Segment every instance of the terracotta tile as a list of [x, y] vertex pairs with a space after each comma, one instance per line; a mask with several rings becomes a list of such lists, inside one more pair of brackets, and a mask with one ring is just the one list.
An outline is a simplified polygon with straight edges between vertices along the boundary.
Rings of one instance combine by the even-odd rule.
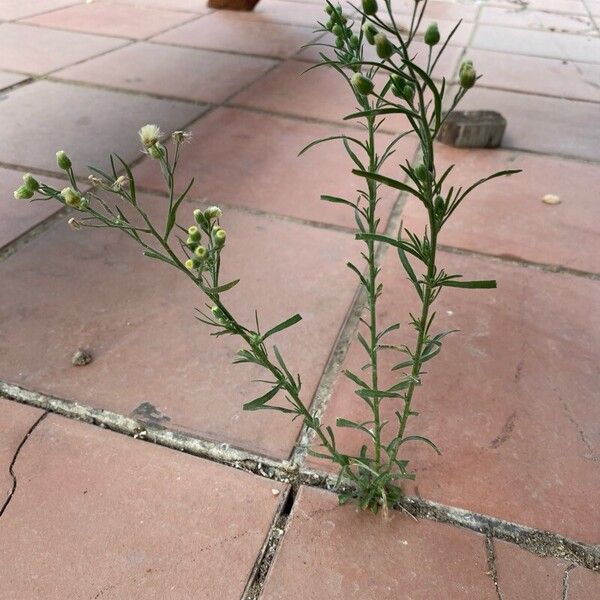
[[600, 102], [600, 64], [580, 63], [556, 59], [524, 56], [514, 54], [474, 50], [467, 50], [467, 57], [474, 61], [477, 71], [484, 76], [477, 85], [521, 92]]
[[102, 35], [139, 39], [143, 39], [192, 19], [196, 15], [139, 6], [133, 6], [117, 4], [92, 3], [74, 4], [62, 10], [50, 12], [27, 19], [27, 22], [43, 26]]
[[[527, 10], [537, 10], [555, 13], [564, 13], [582, 15], [588, 16], [588, 13], [583, 1], [579, 0], [527, 0]], [[514, 9], [516, 8], [514, 0], [493, 0], [493, 5], [501, 6], [505, 8]], [[585, 0], [589, 4], [591, 0]]]
[[173, 11], [178, 11], [189, 12], [199, 14], [203, 14], [211, 12], [206, 3], [198, 0], [168, 0], [168, 3], [163, 0], [95, 0], [110, 4], [119, 4], [145, 8], [151, 8], [162, 9], [167, 8]]
[[3, 90], [7, 88], [26, 81], [27, 77], [23, 75], [15, 74], [17, 73], [0, 72], [0, 90]]
[[471, 47], [510, 53], [553, 58], [583, 62], [600, 63], [600, 37], [587, 35], [575, 35], [562, 33], [539, 31], [487, 25], [479, 25], [475, 33]]
[[507, 148], [515, 148], [592, 160], [598, 160], [600, 156], [600, 121], [598, 117], [598, 105], [593, 103], [486, 89], [477, 87], [468, 94], [461, 103], [461, 109], [483, 109], [500, 111], [508, 122], [502, 145]]
[[[351, 175], [352, 164], [341, 143], [332, 142], [318, 145], [298, 158], [299, 151], [313, 140], [343, 133], [346, 129], [288, 119], [232, 108], [220, 108], [198, 121], [191, 130], [195, 140], [211, 140], [207, 143], [199, 142], [191, 146], [180, 160], [179, 167], [182, 181], [198, 175], [198, 192], [210, 202], [241, 206], [319, 222], [355, 227], [354, 217], [346, 207], [320, 201], [320, 194], [330, 194], [350, 198], [354, 198], [361, 181]], [[163, 190], [163, 185], [154, 165], [148, 160], [140, 163], [135, 170], [140, 185], [153, 190]], [[382, 193], [381, 214], [385, 223], [396, 194]], [[411, 141], [398, 143], [398, 156], [410, 159], [414, 153], [414, 146]]]
[[600, 574], [580, 567], [570, 571], [568, 578], [568, 596], [569, 600], [587, 600], [600, 596]]
[[0, 19], [9, 20], [17, 19], [57, 9], [72, 4], [74, 0], [3, 0], [0, 6]]
[[[596, 388], [600, 347], [590, 332], [600, 327], [600, 313], [594, 309], [600, 297], [600, 282], [584, 278], [549, 273], [488, 260], [440, 252], [439, 263], [448, 273], [462, 273], [466, 279], [498, 279], [498, 289], [485, 291], [445, 290], [436, 304], [438, 321], [433, 333], [457, 329], [461, 332], [448, 337], [440, 356], [428, 364], [423, 388], [418, 390], [412, 407], [421, 414], [409, 424], [408, 433], [423, 435], [434, 441], [444, 454], [440, 458], [425, 444], [406, 445], [403, 457], [417, 473], [416, 483], [405, 486], [408, 493], [561, 534], [593, 544], [600, 539], [600, 526], [593, 509], [600, 489], [600, 474], [597, 470], [600, 414]], [[405, 323], [409, 312], [419, 310], [395, 254], [388, 252], [383, 269], [384, 294], [380, 305], [381, 327], [402, 319], [401, 329], [388, 337], [387, 344], [414, 343], [414, 332]], [[353, 394], [354, 384], [341, 377], [334, 389], [323, 420], [330, 425], [340, 416], [360, 422], [372, 418]], [[357, 452], [364, 440], [352, 430], [335, 428], [339, 448]], [[388, 369], [398, 362], [398, 354], [381, 354], [380, 385], [388, 387], [399, 378]], [[356, 372], [364, 362], [364, 351], [355, 343], [345, 364]], [[393, 411], [398, 405], [385, 403], [381, 419], [396, 422]]]
[[538, 600], [544, 598], [554, 598], [558, 599], [563, 597], [563, 578], [565, 570], [570, 564], [568, 561], [551, 557], [541, 557], [520, 548], [516, 545], [495, 539], [493, 542], [499, 591], [503, 600]]
[[[427, 22], [433, 19], [444, 19], [457, 21], [461, 19], [465, 21], [474, 22], [477, 12], [477, 6], [463, 2], [449, 2], [434, 0], [430, 0], [427, 5], [423, 19]], [[395, 0], [391, 3], [394, 13], [413, 15], [414, 0]], [[385, 14], [385, 3], [382, 2], [380, 11]]]
[[118, 48], [124, 44], [124, 40], [49, 29], [21, 24], [2, 23], [0, 27], [0, 45], [3, 49], [0, 59], [0, 68], [35, 74], [44, 74], [60, 68]]
[[[466, 187], [481, 177], [501, 170], [520, 168], [523, 173], [490, 181], [473, 192], [444, 227], [439, 240], [446, 245], [497, 255], [591, 272], [600, 272], [596, 254], [596, 241], [600, 232], [600, 208], [589, 190], [600, 187], [600, 173], [596, 165], [531, 154], [500, 150], [462, 150], [439, 145], [436, 152], [440, 172], [452, 164], [457, 164], [447, 181], [447, 186]], [[426, 224], [421, 203], [411, 198], [404, 209], [405, 226], [419, 231]], [[551, 206], [540, 201], [547, 193], [560, 196], [561, 204]], [[543, 235], [534, 234], [543, 231]]]
[[[23, 172], [0, 167], [0, 249], [56, 212], [61, 207], [54, 203], [46, 202], [15, 201], [13, 194], [14, 190], [21, 185]], [[51, 185], [58, 182], [36, 174], [36, 178], [45, 180]]]
[[[0, 104], [0, 128], [8, 142], [0, 146], [0, 161], [11, 164], [19, 164], [31, 169], [44, 169], [56, 171], [55, 152], [62, 148], [74, 157], [77, 172], [87, 175], [86, 165], [106, 166], [109, 152], [117, 150], [124, 159], [130, 161], [140, 156], [139, 142], [136, 138], [137, 129], [145, 123], [157, 121], [163, 125], [165, 131], [181, 128], [201, 114], [205, 109], [201, 106], [169, 100], [160, 100], [147, 97], [44, 81], [40, 81], [10, 92]], [[30, 144], [21, 144], [22, 139], [30, 140]]]
[[523, 10], [516, 7], [500, 7], [482, 6], [479, 22], [484, 24], [497, 25], [535, 30], [568, 33], [595, 33], [595, 28], [588, 16], [555, 13], [530, 10]]
[[194, 597], [236, 599], [240, 598], [283, 495], [273, 496], [272, 489], [285, 490], [282, 485], [152, 444], [144, 443], [83, 423], [50, 416], [32, 434], [17, 460], [18, 489], [0, 523], [1, 539], [0, 558], [3, 568], [3, 596], [8, 600], [27, 598], [184, 598]]
[[324, 17], [324, 4], [316, 5], [311, 3], [297, 2], [290, 2], [286, 0], [261, 0], [250, 13], [238, 13], [240, 18], [255, 21], [267, 23], [284, 23], [316, 28], [318, 21], [323, 21]]
[[[230, 100], [231, 105], [251, 108], [281, 114], [327, 121], [350, 127], [357, 127], [358, 121], [343, 121], [344, 117], [360, 110], [354, 94], [347, 82], [340, 74], [328, 67], [321, 67], [307, 71], [307, 63], [296, 60], [289, 60], [280, 64], [267, 75], [253, 84]], [[384, 132], [397, 135], [409, 129], [409, 124], [405, 117], [397, 115], [386, 118], [380, 129]], [[382, 77], [376, 81], [382, 88], [386, 80]]]
[[237, 14], [227, 11], [217, 11], [212, 14], [157, 36], [153, 41], [201, 48], [235, 52], [281, 58], [286, 58], [292, 56], [304, 45], [308, 43], [314, 38], [313, 27], [302, 27], [278, 23], [255, 21], [239, 18]]
[[276, 63], [266, 59], [140, 42], [117, 51], [58, 72], [57, 77], [69, 80], [80, 81], [165, 96], [204, 102], [221, 102], [262, 75]]
[[42, 415], [43, 411], [0, 397], [0, 430], [2, 434], [0, 438], [0, 508], [3, 507], [8, 495], [13, 491], [13, 478], [8, 470], [19, 446], [30, 429]]
[[426, 521], [416, 522], [398, 513], [389, 520], [367, 513], [358, 512], [351, 506], [338, 507], [335, 495], [321, 490], [303, 487], [298, 494], [282, 544], [268, 574], [261, 598], [265, 600], [299, 600], [307, 598], [328, 598], [332, 600], [363, 600], [367, 598], [386, 600], [409, 598], [434, 600], [468, 598], [491, 600], [497, 598], [493, 582], [488, 575], [483, 536], [446, 525]]
[[[435, 20], [438, 25], [441, 37], [443, 43], [459, 21], [458, 17], [454, 19], [430, 18], [425, 16], [422, 21], [420, 26], [417, 31], [422, 35], [431, 22]], [[460, 24], [450, 41], [451, 45], [456, 46], [464, 46], [468, 44], [474, 27], [472, 23], [465, 21]], [[407, 29], [409, 28], [411, 19], [408, 15], [399, 14], [395, 16], [396, 25], [403, 26]], [[385, 21], [389, 20], [384, 18]]]
[[[179, 272], [142, 257], [138, 248], [116, 232], [72, 232], [63, 221], [0, 264], [1, 279], [12, 283], [0, 291], [0, 316], [4, 327], [0, 345], [0, 379], [126, 414], [147, 401], [168, 417], [170, 426], [277, 457], [287, 458], [302, 424], [278, 413], [242, 411], [242, 404], [263, 393], [264, 385], [250, 381], [265, 376], [264, 371], [230, 364], [241, 345], [236, 338], [213, 338], [205, 327], [194, 320], [193, 307], [203, 307], [205, 301]], [[309, 403], [354, 294], [355, 278], [344, 264], [358, 249], [352, 235], [229, 210], [222, 222], [229, 232], [223, 282], [242, 276], [242, 283], [228, 294], [230, 304], [243, 322], [254, 323], [254, 309], [258, 308], [264, 329], [298, 312], [305, 318], [302, 324], [275, 339], [291, 368], [302, 373], [304, 398]], [[95, 359], [84, 368], [71, 367], [70, 356], [79, 347], [90, 349]], [[150, 197], [147, 201], [156, 212], [166, 200]], [[182, 210], [182, 218], [191, 218], [192, 205]]]

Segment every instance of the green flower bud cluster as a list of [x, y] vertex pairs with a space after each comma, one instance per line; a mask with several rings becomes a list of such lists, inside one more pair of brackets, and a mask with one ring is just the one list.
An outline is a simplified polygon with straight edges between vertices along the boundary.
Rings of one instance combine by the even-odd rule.
[[476, 71], [473, 67], [473, 62], [470, 60], [465, 60], [461, 65], [459, 72], [459, 80], [460, 84], [463, 88], [468, 89], [472, 88], [475, 84], [477, 77]]
[[404, 99], [408, 102], [411, 102], [414, 96], [415, 90], [413, 84], [405, 80], [400, 74], [395, 73], [390, 76], [392, 93], [396, 96]]
[[351, 79], [351, 83], [353, 87], [358, 93], [363, 95], [367, 95], [372, 93], [374, 89], [374, 84], [372, 80], [361, 73], [357, 72], [352, 75]]
[[342, 9], [341, 6], [333, 7], [332, 5], [326, 4], [325, 11], [330, 17], [325, 25], [326, 29], [332, 33], [336, 38], [335, 44], [338, 49], [343, 49], [345, 44], [345, 40], [348, 39], [351, 46], [357, 49], [358, 45], [358, 38], [352, 42], [353, 35], [350, 29], [347, 25], [348, 17], [342, 13]]
[[427, 28], [424, 35], [424, 41], [428, 46], [432, 47], [439, 43], [440, 39], [440, 34], [438, 26], [436, 22], [432, 22]]
[[[198, 269], [204, 269], [212, 253], [219, 252], [225, 244], [226, 238], [226, 231], [218, 224], [218, 220], [221, 216], [222, 212], [220, 208], [216, 206], [211, 206], [204, 210], [198, 209], [193, 211], [194, 219], [197, 225], [190, 226], [187, 231], [188, 235], [186, 245], [193, 254], [185, 263], [186, 268], [191, 270]], [[212, 244], [208, 248], [201, 244], [202, 236], [202, 232], [208, 235]]]
[[39, 183], [30, 173], [26, 173], [28, 174], [23, 175], [23, 185], [22, 185], [14, 191], [14, 197], [19, 200], [24, 199], [31, 199], [36, 191], [40, 188]]

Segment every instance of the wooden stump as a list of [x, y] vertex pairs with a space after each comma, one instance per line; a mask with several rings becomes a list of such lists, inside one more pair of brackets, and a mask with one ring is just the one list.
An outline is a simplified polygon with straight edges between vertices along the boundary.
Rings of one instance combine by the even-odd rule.
[[456, 111], [449, 115], [440, 130], [438, 138], [442, 143], [457, 147], [467, 147], [492, 148], [500, 146], [506, 126], [506, 121], [500, 113], [493, 111]]
[[209, 0], [208, 5], [209, 8], [220, 9], [232, 10], [239, 11], [252, 11], [254, 7], [255, 7], [259, 0]]

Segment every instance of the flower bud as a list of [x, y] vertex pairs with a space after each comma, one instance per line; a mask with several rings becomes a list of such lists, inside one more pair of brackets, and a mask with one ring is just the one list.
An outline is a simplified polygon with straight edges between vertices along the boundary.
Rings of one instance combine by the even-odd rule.
[[204, 229], [208, 228], [208, 222], [205, 216], [203, 211], [199, 209], [195, 209], [193, 212], [194, 219], [197, 224], [201, 226], [200, 227]]
[[418, 179], [422, 181], [426, 181], [428, 177], [428, 171], [426, 167], [423, 163], [420, 163], [415, 169], [415, 174]]
[[225, 315], [222, 310], [218, 307], [214, 305], [211, 309], [211, 311], [216, 319], [222, 323], [226, 322], [227, 319], [226, 319]]
[[445, 202], [443, 197], [441, 196], [437, 196], [434, 203], [434, 211], [436, 215], [441, 216], [444, 214], [445, 208]]
[[362, 28], [365, 38], [369, 44], [373, 45], [375, 42], [375, 36], [378, 32], [377, 28], [370, 22], [367, 22], [363, 24]]
[[29, 199], [33, 197], [34, 193], [28, 186], [22, 185], [14, 191], [14, 199], [20, 200]]
[[160, 142], [156, 142], [156, 143], [147, 149], [147, 153], [151, 158], [156, 159], [161, 159], [164, 154], [164, 148]]
[[463, 65], [460, 70], [459, 75], [460, 84], [463, 88], [468, 89], [472, 88], [475, 84], [477, 78], [477, 74], [472, 65]]
[[384, 33], [377, 33], [374, 37], [375, 44], [376, 50], [377, 55], [382, 59], [387, 59], [391, 57], [395, 50], [393, 45]]
[[378, 9], [377, 1], [375, 0], [362, 0], [362, 8], [363, 12], [367, 15], [372, 16], [376, 14]]
[[187, 260], [186, 260], [184, 264], [187, 269], [190, 270], [196, 269], [199, 265], [199, 261], [195, 258], [191, 258]]
[[189, 238], [192, 242], [196, 242], [200, 241], [201, 237], [201, 234], [197, 226], [192, 226], [188, 228], [188, 234]]
[[432, 47], [436, 45], [440, 40], [440, 33], [436, 22], [432, 22], [427, 28], [424, 35], [424, 40], [426, 44]]
[[224, 245], [226, 238], [226, 232], [224, 229], [220, 228], [215, 231], [213, 231], [213, 238], [216, 245], [220, 247]]
[[331, 5], [327, 4], [325, 8], [325, 12], [329, 15], [331, 16], [335, 11], [333, 7]]
[[367, 95], [373, 92], [374, 86], [373, 82], [368, 78], [360, 73], [354, 73], [351, 78], [351, 83], [355, 90], [360, 94]]
[[335, 23], [332, 19], [330, 19], [325, 23], [325, 27], [328, 31], [332, 31], [333, 27], [334, 27]]
[[81, 207], [82, 199], [81, 195], [70, 187], [65, 187], [61, 192], [61, 196], [62, 196], [66, 204], [71, 207], [77, 208]]
[[341, 49], [345, 48], [344, 47], [344, 41], [343, 37], [337, 37], [335, 43], [336, 48]]
[[204, 215], [208, 220], [216, 219], [220, 218], [222, 216], [222, 212], [220, 208], [216, 206], [210, 206], [204, 211]]
[[200, 245], [199, 245], [194, 249], [194, 254], [197, 258], [201, 260], [205, 258], [207, 254], [207, 250], [204, 246]]
[[71, 161], [67, 155], [62, 149], [56, 153], [56, 158], [57, 164], [59, 168], [66, 171], [66, 170], [70, 169], [72, 165]]
[[354, 49], [358, 49], [360, 45], [360, 41], [357, 35], [352, 35], [349, 41], [350, 47]]
[[337, 37], [342, 37], [344, 34], [344, 30], [341, 25], [337, 24], [335, 24], [331, 30], [333, 34]]
[[390, 77], [392, 84], [391, 88], [394, 95], [401, 97], [403, 89], [406, 83], [403, 77], [397, 74], [392, 74]]
[[27, 188], [33, 192], [36, 192], [39, 188], [39, 183], [30, 173], [26, 173], [28, 174], [23, 175], [23, 180], [24, 184]]
[[408, 83], [404, 86], [404, 87], [402, 91], [402, 95], [407, 102], [411, 102], [414, 96], [415, 90], [412, 84]]

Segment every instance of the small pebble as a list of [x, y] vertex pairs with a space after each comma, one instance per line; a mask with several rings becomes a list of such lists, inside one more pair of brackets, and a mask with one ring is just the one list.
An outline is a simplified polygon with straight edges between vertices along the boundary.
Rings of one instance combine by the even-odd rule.
[[559, 196], [554, 194], [547, 194], [542, 197], [542, 202], [549, 205], [556, 205], [560, 203], [561, 201]]
[[278, 496], [280, 494], [280, 490], [274, 488], [270, 491], [272, 491], [273, 496]]
[[92, 355], [87, 351], [79, 349], [72, 355], [71, 362], [73, 366], [84, 366], [88, 364], [92, 361]]

